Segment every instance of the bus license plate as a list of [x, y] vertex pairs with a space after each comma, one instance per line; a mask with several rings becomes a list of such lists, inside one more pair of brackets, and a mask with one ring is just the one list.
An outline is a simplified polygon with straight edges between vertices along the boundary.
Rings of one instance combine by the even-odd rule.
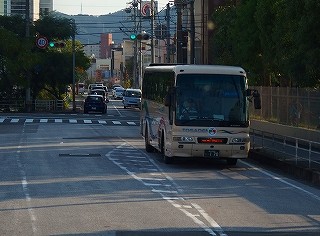
[[217, 150], [205, 150], [204, 152], [204, 156], [207, 157], [219, 157], [219, 151]]

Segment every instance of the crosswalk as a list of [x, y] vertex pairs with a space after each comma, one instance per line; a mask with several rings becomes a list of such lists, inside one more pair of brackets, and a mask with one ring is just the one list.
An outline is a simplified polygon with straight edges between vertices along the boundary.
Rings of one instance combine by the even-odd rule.
[[134, 121], [128, 121], [110, 120], [90, 119], [86, 118], [76, 119], [77, 118], [70, 119], [64, 118], [66, 119], [58, 118], [0, 118], [0, 124], [23, 124], [36, 123], [43, 124], [48, 123], [52, 124], [54, 123], [58, 123], [63, 124], [61, 123], [78, 124], [94, 124], [109, 125], [113, 125], [138, 126], [140, 122]]

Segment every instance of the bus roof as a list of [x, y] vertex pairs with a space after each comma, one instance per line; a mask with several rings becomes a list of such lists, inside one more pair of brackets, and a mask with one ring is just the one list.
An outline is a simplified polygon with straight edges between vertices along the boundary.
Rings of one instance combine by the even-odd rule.
[[191, 64], [187, 65], [179, 64], [150, 64], [149, 66], [145, 68], [145, 72], [159, 71], [168, 72], [174, 72], [178, 74], [184, 73], [189, 74], [200, 74], [198, 73], [207, 74], [227, 74], [242, 75], [246, 76], [246, 73], [244, 69], [240, 67], [236, 66], [214, 65], [201, 65]]

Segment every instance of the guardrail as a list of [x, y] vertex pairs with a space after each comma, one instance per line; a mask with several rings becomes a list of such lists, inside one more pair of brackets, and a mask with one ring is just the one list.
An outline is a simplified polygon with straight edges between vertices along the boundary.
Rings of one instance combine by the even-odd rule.
[[35, 112], [36, 111], [60, 111], [64, 110], [64, 101], [62, 100], [34, 100], [32, 106]]
[[266, 149], [272, 152], [273, 157], [280, 159], [284, 161], [293, 163], [298, 166], [306, 167], [311, 169], [315, 169], [320, 171], [320, 143], [294, 137], [286, 136], [281, 135], [255, 129], [251, 129], [251, 133], [252, 149]]

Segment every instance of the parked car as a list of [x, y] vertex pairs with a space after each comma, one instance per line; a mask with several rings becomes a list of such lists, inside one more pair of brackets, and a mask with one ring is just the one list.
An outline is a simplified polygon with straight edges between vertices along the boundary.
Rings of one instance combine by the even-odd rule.
[[104, 96], [98, 95], [94, 95], [90, 94], [92, 95], [88, 95], [84, 101], [84, 112], [85, 114], [91, 112], [99, 112], [103, 114], [105, 114], [107, 111], [107, 105], [103, 97]]
[[122, 99], [123, 97], [124, 88], [122, 87], [117, 87], [116, 89], [115, 87], [114, 95], [114, 99]]
[[123, 101], [124, 108], [131, 107], [139, 107], [137, 108], [141, 109], [141, 90], [139, 89], [126, 89], [123, 93], [123, 98], [122, 103]]
[[109, 102], [108, 93], [104, 90], [106, 89], [98, 88], [97, 87], [93, 89], [90, 91], [90, 94], [95, 95], [99, 95], [103, 96], [103, 97], [105, 101], [105, 102]]

